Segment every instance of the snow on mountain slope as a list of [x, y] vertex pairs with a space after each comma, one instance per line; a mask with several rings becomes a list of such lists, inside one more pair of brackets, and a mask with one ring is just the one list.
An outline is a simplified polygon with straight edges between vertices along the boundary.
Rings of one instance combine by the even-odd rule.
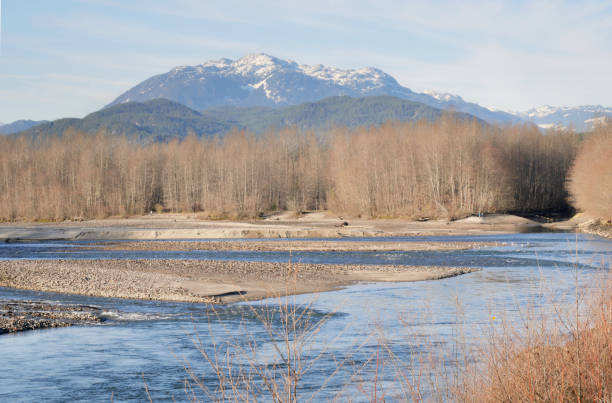
[[447, 93], [443, 93], [431, 90], [425, 90], [424, 93], [440, 101], [445, 102], [465, 102], [462, 97], [459, 96], [454, 94]]
[[572, 107], [556, 107], [548, 105], [544, 105], [524, 112], [517, 113], [517, 115], [536, 124], [540, 127], [547, 129], [552, 127], [565, 128], [573, 127], [577, 131], [588, 131], [593, 129], [597, 125], [605, 122], [606, 117], [612, 118], [612, 108], [598, 105], [587, 105]]
[[183, 66], [175, 68], [166, 73], [151, 77], [121, 95], [108, 106], [133, 101], [142, 102], [158, 98], [166, 98], [198, 110], [224, 105], [243, 106], [284, 106], [316, 101], [329, 97], [343, 95], [355, 97], [389, 95], [443, 109], [453, 109], [459, 112], [465, 112], [492, 123], [505, 123], [517, 121], [521, 119], [506, 112], [493, 111], [473, 103], [466, 102], [459, 96], [435, 93], [416, 93], [401, 85], [390, 75], [376, 68], [344, 69], [319, 65], [310, 66], [280, 59], [264, 54], [252, 54], [236, 60], [222, 59], [207, 62], [197, 66]]

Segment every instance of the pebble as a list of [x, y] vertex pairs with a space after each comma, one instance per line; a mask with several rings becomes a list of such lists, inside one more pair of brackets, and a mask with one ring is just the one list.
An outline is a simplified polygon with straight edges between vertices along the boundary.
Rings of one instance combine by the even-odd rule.
[[0, 334], [19, 332], [29, 330], [64, 327], [76, 325], [95, 324], [103, 322], [105, 319], [101, 317], [102, 311], [98, 308], [89, 306], [52, 304], [43, 302], [29, 301], [0, 300]]

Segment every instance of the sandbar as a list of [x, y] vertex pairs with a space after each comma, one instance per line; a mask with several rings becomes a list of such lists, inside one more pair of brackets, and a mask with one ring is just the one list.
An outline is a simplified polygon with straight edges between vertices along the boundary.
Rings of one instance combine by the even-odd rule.
[[14, 260], [0, 261], [0, 286], [22, 289], [102, 297], [206, 303], [224, 303], [249, 300], [257, 300], [276, 296], [329, 291], [360, 282], [390, 281], [395, 282], [434, 280], [470, 273], [479, 269], [464, 267], [368, 265], [345, 265], [211, 260], [131, 260], [115, 259], [111, 260]]

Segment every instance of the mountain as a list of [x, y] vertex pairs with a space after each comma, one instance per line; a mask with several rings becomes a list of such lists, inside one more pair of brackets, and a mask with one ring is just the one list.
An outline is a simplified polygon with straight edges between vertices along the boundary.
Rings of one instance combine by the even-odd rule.
[[[82, 119], [62, 119], [42, 124], [20, 133], [20, 135], [34, 136], [59, 135], [70, 129], [92, 134], [102, 130], [112, 134], [124, 134], [136, 141], [144, 143], [166, 141], [176, 138], [183, 138], [192, 132], [199, 136], [222, 135], [233, 128], [250, 130], [259, 134], [268, 129], [276, 129], [288, 126], [295, 126], [303, 130], [314, 130], [319, 132], [335, 126], [343, 126], [352, 127], [378, 125], [390, 120], [406, 122], [424, 119], [431, 120], [438, 119], [445, 111], [419, 103], [388, 96], [353, 98], [344, 95], [298, 105], [275, 108], [267, 107], [244, 107], [228, 106], [212, 108], [199, 112], [172, 101], [161, 99], [144, 102], [128, 102], [105, 108]], [[454, 112], [459, 119], [475, 119], [472, 115]]]
[[181, 104], [163, 99], [159, 99], [143, 103], [132, 102], [111, 107], [92, 113], [81, 119], [70, 118], [62, 119], [42, 124], [20, 133], [31, 136], [50, 135], [60, 135], [69, 129], [92, 134], [102, 130], [112, 134], [122, 134], [138, 142], [168, 141], [174, 138], [182, 138], [193, 132], [199, 135], [211, 135], [223, 133], [230, 130], [231, 126], [213, 117], [205, 116]]
[[473, 103], [466, 102], [460, 97], [438, 97], [429, 93], [417, 93], [399, 84], [393, 77], [378, 69], [370, 67], [358, 69], [340, 69], [335, 67], [300, 65], [292, 61], [287, 61], [264, 54], [252, 54], [236, 60], [224, 59], [212, 61], [196, 66], [183, 66], [174, 68], [166, 73], [154, 76], [142, 82], [115, 99], [109, 106], [130, 102], [142, 102], [159, 98], [165, 98], [185, 105], [196, 110], [202, 110], [219, 106], [258, 107], [279, 107], [317, 101], [327, 97], [340, 96], [360, 97], [388, 95], [411, 101], [418, 102], [441, 109], [452, 109], [458, 112], [465, 112], [492, 123], [508, 123], [520, 120], [516, 116], [500, 111], [493, 111]]
[[462, 97], [454, 94], [444, 93], [429, 90], [420, 95], [425, 95], [436, 100], [434, 102], [424, 97], [418, 97], [414, 100], [442, 109], [449, 110], [453, 110], [470, 114], [490, 123], [499, 125], [519, 123], [522, 122], [522, 118], [512, 113], [496, 110], [491, 110], [474, 103], [464, 101]]
[[40, 124], [48, 122], [45, 120], [41, 121], [25, 120], [20, 120], [7, 124], [0, 124], [0, 135], [6, 135], [15, 133], [23, 131]]
[[597, 124], [601, 124], [606, 117], [612, 118], [612, 108], [598, 105], [589, 105], [573, 107], [554, 107], [549, 105], [545, 105], [525, 111], [516, 114], [525, 120], [530, 121], [545, 129], [556, 127], [565, 128], [573, 127], [577, 132], [583, 132], [592, 130]]
[[[246, 128], [257, 133], [261, 133], [268, 129], [277, 129], [288, 126], [295, 126], [302, 130], [313, 130], [319, 132], [329, 129], [335, 126], [352, 127], [379, 125], [388, 121], [410, 122], [424, 119], [432, 121], [441, 117], [444, 111], [421, 103], [409, 101], [389, 96], [376, 96], [357, 98], [345, 96], [336, 96], [323, 99], [316, 102], [309, 102], [298, 105], [280, 108], [262, 107], [239, 107], [227, 106], [211, 108], [203, 111], [203, 115], [220, 119], [232, 125]], [[471, 115], [455, 112], [456, 116], [463, 119], [475, 119]], [[480, 120], [482, 124], [486, 123]]]

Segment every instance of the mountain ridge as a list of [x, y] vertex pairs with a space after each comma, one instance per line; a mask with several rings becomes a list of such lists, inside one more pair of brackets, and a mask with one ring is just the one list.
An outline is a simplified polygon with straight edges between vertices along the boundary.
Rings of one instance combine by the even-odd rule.
[[132, 102], [103, 109], [89, 114], [83, 118], [65, 118], [42, 124], [16, 134], [34, 137], [61, 135], [68, 130], [72, 129], [90, 134], [100, 131], [104, 131], [112, 135], [125, 135], [133, 140], [141, 142], [166, 141], [187, 136], [191, 131], [204, 134], [214, 134], [229, 131], [231, 127], [222, 122], [210, 117], [204, 118], [200, 113], [181, 104], [165, 100], [159, 99], [144, 103]]
[[8, 135], [16, 133], [23, 131], [40, 124], [49, 122], [45, 120], [38, 121], [30, 120], [18, 120], [13, 122], [4, 124], [0, 124], [0, 135]]
[[[192, 109], [200, 111], [212, 108], [237, 107], [250, 116], [249, 108], [279, 108], [301, 105], [308, 102], [315, 102], [334, 96], [347, 96], [357, 98], [372, 96], [391, 96], [414, 102], [419, 102], [434, 108], [466, 113], [493, 124], [501, 125], [530, 122], [544, 129], [573, 127], [578, 132], [590, 131], [598, 125], [606, 122], [605, 117], [612, 118], [612, 108], [595, 105], [586, 105], [570, 107], [541, 106], [521, 112], [511, 112], [489, 109], [472, 102], [465, 101], [460, 95], [429, 90], [419, 93], [401, 85], [394, 77], [375, 67], [365, 67], [357, 69], [344, 69], [320, 65], [304, 65], [260, 53], [233, 60], [227, 58], [209, 61], [197, 66], [178, 66], [165, 73], [148, 78], [119, 96], [105, 108], [133, 101], [142, 102], [163, 98], [182, 104]], [[23, 120], [0, 126], [0, 134], [11, 134], [47, 122], [41, 122]], [[273, 113], [268, 111], [266, 119]], [[62, 126], [59, 121], [55, 126]]]
[[343, 69], [318, 65], [302, 65], [261, 53], [248, 55], [235, 60], [227, 59], [212, 60], [196, 66], [182, 66], [176, 67], [165, 73], [148, 78], [122, 94], [107, 106], [133, 101], [141, 102], [158, 98], [164, 98], [181, 103], [196, 110], [225, 105], [242, 107], [261, 106], [273, 107], [295, 105], [307, 102], [314, 102], [328, 97], [345, 95], [357, 98], [367, 96], [377, 96], [388, 95], [442, 109], [452, 109], [458, 112], [465, 112], [491, 123], [501, 124], [518, 122], [520, 118], [502, 111], [493, 111], [474, 103], [464, 101], [461, 97], [437, 98], [426, 93], [417, 93], [399, 84], [395, 78], [381, 70], [373, 67], [366, 67], [358, 69]]

